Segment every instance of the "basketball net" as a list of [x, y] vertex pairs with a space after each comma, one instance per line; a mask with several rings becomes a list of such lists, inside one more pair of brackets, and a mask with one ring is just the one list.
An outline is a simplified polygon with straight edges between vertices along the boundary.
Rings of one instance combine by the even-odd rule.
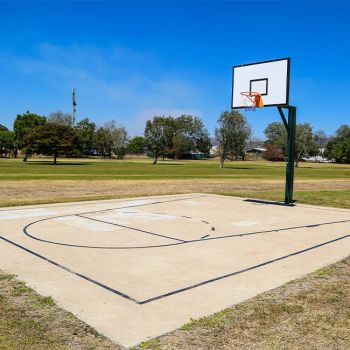
[[256, 92], [242, 92], [240, 93], [243, 98], [245, 105], [245, 110], [248, 111], [255, 111], [256, 108], [259, 108], [264, 106], [263, 100], [261, 94]]

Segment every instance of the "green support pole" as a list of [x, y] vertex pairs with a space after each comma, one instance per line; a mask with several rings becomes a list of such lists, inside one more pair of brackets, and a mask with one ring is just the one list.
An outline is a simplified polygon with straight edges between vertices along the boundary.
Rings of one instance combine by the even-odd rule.
[[294, 175], [294, 171], [295, 149], [295, 144], [296, 122], [296, 107], [288, 106], [288, 133], [287, 156], [288, 158], [286, 168], [286, 174], [285, 197], [285, 204], [289, 205], [293, 203], [293, 195]]

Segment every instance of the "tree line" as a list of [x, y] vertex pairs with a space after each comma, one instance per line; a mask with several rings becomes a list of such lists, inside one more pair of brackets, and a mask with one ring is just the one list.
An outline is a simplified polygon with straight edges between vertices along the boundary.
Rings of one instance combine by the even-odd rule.
[[0, 157], [16, 157], [20, 154], [25, 161], [34, 154], [52, 156], [55, 165], [59, 156], [67, 157], [98, 156], [105, 158], [123, 159], [126, 153], [138, 154], [148, 152], [154, 159], [155, 165], [160, 157], [165, 157], [177, 159], [187, 157], [192, 153], [197, 152], [209, 154], [210, 150], [210, 136], [201, 119], [190, 115], [183, 115], [177, 118], [169, 116], [157, 116], [147, 121], [143, 136], [129, 137], [126, 128], [119, 124], [114, 120], [109, 121], [98, 127], [95, 123], [88, 118], [83, 119], [74, 125], [72, 115], [61, 112], [53, 112], [46, 117], [29, 112], [16, 116], [13, 126], [13, 131], [0, 124]]
[[[12, 131], [0, 124], [0, 157], [17, 157], [21, 155], [25, 161], [33, 155], [38, 154], [52, 156], [55, 165], [58, 157], [71, 157], [96, 156], [107, 158], [123, 159], [126, 153], [138, 154], [147, 152], [153, 159], [155, 165], [159, 158], [168, 158], [181, 159], [188, 158], [195, 154], [209, 155], [211, 147], [210, 135], [203, 122], [200, 118], [184, 114], [179, 117], [165, 116], [155, 116], [147, 121], [143, 136], [137, 136], [130, 138], [125, 127], [112, 120], [98, 126], [88, 118], [83, 119], [74, 125], [72, 115], [61, 112], [54, 112], [45, 117], [28, 111], [24, 114], [16, 115]], [[296, 167], [302, 158], [321, 155], [340, 163], [350, 163], [350, 128], [347, 124], [339, 127], [333, 137], [329, 137], [322, 131], [314, 131], [309, 123], [297, 124], [296, 135]], [[220, 167], [223, 167], [226, 160], [240, 159], [245, 160], [248, 141], [252, 139], [251, 127], [247, 121], [246, 117], [237, 111], [223, 111], [218, 120], [218, 125], [215, 131], [215, 139], [218, 144], [216, 154], [220, 160]], [[286, 156], [287, 132], [283, 124], [278, 122], [268, 124], [265, 130], [266, 140], [263, 145], [267, 149], [263, 154], [264, 158], [272, 161], [285, 160]]]
[[[324, 159], [326, 159], [340, 163], [350, 163], [350, 125], [341, 125], [336, 131], [334, 136], [330, 137], [326, 135], [324, 131], [320, 130], [314, 132], [312, 126], [308, 123], [304, 123], [296, 125], [296, 139], [295, 152], [296, 166], [298, 166], [299, 161], [305, 158], [320, 156]], [[265, 134], [267, 139], [265, 143], [267, 149], [263, 156], [265, 159], [272, 160], [285, 160], [287, 153], [287, 131], [283, 124], [278, 122], [270, 123], [265, 130]]]

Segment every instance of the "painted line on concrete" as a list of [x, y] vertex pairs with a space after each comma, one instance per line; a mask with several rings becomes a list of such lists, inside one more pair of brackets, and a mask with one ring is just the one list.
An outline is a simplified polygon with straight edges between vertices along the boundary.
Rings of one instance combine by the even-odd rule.
[[318, 248], [350, 237], [350, 234], [349, 234], [321, 243], [283, 256], [273, 259], [264, 262], [244, 269], [220, 276], [195, 284], [150, 298], [139, 302], [137, 299], [133, 298], [126, 294], [108, 286], [93, 279], [70, 269], [44, 256], [33, 251], [2, 236], [0, 238], [6, 242], [15, 246], [39, 258], [83, 279], [88, 281], [115, 294], [139, 305], [143, 305], [187, 291], [193, 289], [225, 279], [271, 264]]
[[27, 248], [6, 238], [0, 235], [0, 239], [4, 240], [4, 241], [17, 247], [39, 258], [74, 275], [90, 282], [111, 292], [135, 303], [140, 304], [140, 302], [126, 294], [110, 287], [89, 277], [79, 273], [75, 271], [46, 257]]
[[104, 212], [109, 211], [122, 209], [139, 207], [144, 206], [160, 204], [187, 200], [189, 199], [202, 198], [208, 196], [206, 195], [197, 195], [195, 196], [183, 198], [178, 198], [170, 200], [162, 201], [158, 201], [133, 205], [121, 207], [117, 207], [104, 209], [100, 210], [90, 211], [82, 213], [80, 214], [88, 214]]
[[[256, 231], [244, 233], [237, 233], [214, 237], [209, 237], [205, 239], [197, 239], [178, 242], [174, 243], [153, 245], [139, 246], [92, 246], [76, 244], [63, 243], [55, 241], [46, 240], [41, 238], [36, 237], [28, 232], [28, 228], [33, 225], [40, 222], [57, 218], [69, 216], [73, 216], [74, 214], [60, 216], [42, 219], [30, 223], [23, 228], [23, 233], [30, 238], [44, 243], [57, 245], [76, 248], [100, 249], [123, 250], [161, 248], [170, 247], [175, 245], [197, 243], [202, 242], [206, 242], [214, 240], [227, 239], [231, 238], [242, 237], [266, 234], [271, 233], [282, 232], [299, 229], [306, 228], [312, 228], [316, 227], [350, 222], [350, 219], [328, 222], [295, 226], [260, 231]], [[211, 230], [215, 232], [215, 227], [212, 227]], [[74, 216], [78, 216], [82, 214], [77, 214]]]
[[241, 274], [270, 264], [298, 255], [318, 248], [350, 237], [350, 234], [325, 242], [303, 249], [271, 260], [249, 267], [244, 269], [227, 274], [211, 279], [202, 282], [186, 287], [169, 292], [155, 297], [144, 300], [140, 302], [141, 305], [149, 303], [158, 300], [180, 293], [193, 289], [224, 279]]
[[[130, 198], [126, 197], [124, 198], [117, 198], [105, 200], [91, 200], [76, 202], [62, 202], [62, 204], [53, 205], [49, 203], [45, 204], [45, 206], [39, 207], [40, 204], [29, 207], [24, 207], [26, 208], [16, 206], [10, 207], [6, 207], [6, 209], [0, 209], [0, 212], [7, 211], [27, 210], [34, 209], [56, 208], [57, 207], [70, 207], [86, 205], [102, 204], [107, 203], [118, 201], [122, 203], [127, 201], [130, 202], [145, 199], [157, 199], [153, 197], [134, 197]], [[185, 197], [175, 199], [177, 200], [199, 198], [209, 196], [211, 194], [203, 194], [200, 194], [190, 197], [185, 198]], [[185, 195], [183, 194], [177, 194], [173, 195], [166, 196], [166, 195], [160, 197], [160, 199], [165, 198], [172, 198], [170, 197]], [[113, 208], [116, 209], [122, 209], [120, 208]], [[146, 203], [149, 204], [154, 204], [152, 203]], [[114, 209], [109, 209], [112, 210]]]
[[86, 219], [98, 222], [109, 224], [115, 226], [124, 228], [144, 233], [151, 235], [160, 237], [168, 239], [173, 240], [180, 242], [186, 242], [185, 240], [179, 239], [173, 237], [155, 233], [148, 231], [124, 225], [106, 221], [98, 219], [88, 217], [80, 214], [76, 214], [75, 216], [81, 217]]

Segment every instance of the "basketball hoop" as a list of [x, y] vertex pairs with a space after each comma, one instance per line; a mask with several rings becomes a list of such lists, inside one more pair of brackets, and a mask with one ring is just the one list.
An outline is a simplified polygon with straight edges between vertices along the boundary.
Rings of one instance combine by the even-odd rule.
[[256, 92], [242, 92], [240, 93], [243, 98], [245, 106], [245, 110], [249, 111], [255, 111], [255, 108], [259, 108], [264, 106], [262, 97], [260, 93]]

